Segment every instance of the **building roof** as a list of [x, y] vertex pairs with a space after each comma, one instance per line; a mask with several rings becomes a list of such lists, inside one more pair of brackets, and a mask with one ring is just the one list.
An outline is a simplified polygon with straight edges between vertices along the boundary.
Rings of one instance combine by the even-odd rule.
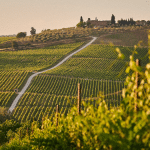
[[109, 20], [100, 21], [96, 20], [89, 20], [86, 22], [90, 22], [92, 25], [97, 26], [106, 26], [110, 24], [112, 22]]

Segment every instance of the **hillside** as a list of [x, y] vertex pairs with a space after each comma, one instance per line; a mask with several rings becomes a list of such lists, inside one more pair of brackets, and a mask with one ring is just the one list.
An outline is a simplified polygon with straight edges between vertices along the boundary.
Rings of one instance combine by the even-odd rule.
[[[116, 46], [106, 44], [102, 43], [96, 44], [95, 43], [91, 45], [75, 55], [63, 64], [57, 68], [37, 76], [33, 81], [31, 85], [23, 96], [18, 103], [16, 108], [13, 113], [13, 117], [20, 121], [24, 121], [32, 119], [34, 117], [35, 120], [41, 120], [43, 115], [47, 115], [53, 117], [55, 111], [55, 107], [58, 103], [60, 106], [60, 111], [66, 114], [72, 106], [76, 104], [77, 94], [77, 83], [81, 83], [82, 87], [81, 92], [82, 99], [87, 103], [89, 102], [95, 106], [97, 105], [97, 99], [103, 95], [108, 105], [117, 106], [117, 108], [122, 100], [121, 91], [125, 87], [124, 82], [126, 77], [125, 70], [129, 60], [129, 56], [134, 52], [134, 42], [136, 41], [131, 41], [133, 46]], [[10, 55], [14, 54], [15, 58], [22, 53], [23, 57], [20, 56], [22, 63], [18, 65], [23, 65], [17, 67], [18, 63], [17, 60], [13, 67], [10, 66], [7, 70], [15, 70], [20, 68], [20, 70], [30, 70], [35, 72], [50, 65], [50, 61], [55, 64], [55, 61], [51, 57], [57, 60], [61, 58], [58, 54], [62, 51], [67, 50], [66, 53], [72, 50], [70, 46], [76, 45], [76, 44], [65, 45], [51, 46], [49, 48], [29, 50], [14, 52]], [[146, 55], [149, 49], [142, 47], [140, 47], [135, 50], [139, 53], [135, 54], [135, 58], [141, 59], [141, 65], [144, 66], [148, 62], [148, 58]], [[108, 35], [109, 31], [107, 28], [108, 32], [104, 33], [99, 37], [97, 41], [101, 38], [105, 39], [108, 36], [113, 40], [116, 36], [115, 32]], [[129, 32], [128, 30], [127, 34], [117, 33], [121, 36], [123, 41], [126, 37], [126, 36], [131, 34], [131, 39], [133, 34], [138, 33], [139, 29], [137, 31]], [[124, 59], [118, 59], [116, 48], [118, 47], [124, 55]], [[8, 96], [10, 100], [5, 104], [4, 101], [2, 106], [10, 106], [12, 99], [11, 97], [14, 97], [15, 93], [9, 93], [13, 96]], [[88, 99], [94, 96], [94, 102]], [[144, 40], [145, 40], [145, 34], [140, 38]], [[6, 58], [7, 54], [11, 53], [9, 52], [4, 52]], [[21, 88], [18, 88], [15, 84], [14, 88], [21, 90]], [[44, 31], [46, 34], [50, 33], [50, 31]], [[29, 62], [30, 58], [35, 63]], [[137, 40], [140, 39], [136, 35]], [[81, 44], [77, 44], [77, 48]], [[141, 32], [145, 32], [142, 29]], [[21, 67], [25, 65], [25, 68]], [[37, 60], [37, 55], [39, 57]]]
[[[47, 116], [52, 121], [56, 111], [56, 105], [59, 105], [61, 116], [65, 113], [65, 117], [70, 112], [71, 108], [77, 104], [77, 84], [81, 82], [81, 96], [82, 102], [81, 109], [86, 110], [86, 104], [90, 104], [96, 108], [99, 108], [99, 100], [104, 99], [109, 110], [112, 106], [119, 108], [123, 101], [122, 93], [122, 89], [126, 87], [125, 80], [127, 75], [125, 72], [126, 67], [130, 61], [129, 56], [134, 54], [134, 61], [136, 58], [141, 59], [141, 65], [144, 72], [145, 66], [149, 61], [148, 56], [148, 50], [146, 42], [136, 48], [134, 45], [139, 39], [145, 41], [146, 37], [147, 29], [144, 30], [139, 28], [131, 32], [129, 28], [126, 33], [124, 28], [119, 30], [106, 29], [94, 29], [95, 32], [91, 34], [99, 36], [98, 37], [97, 41], [78, 53], [74, 55], [60, 66], [50, 71], [48, 71], [34, 78], [29, 88], [19, 101], [11, 116], [14, 120], [21, 122], [36, 120], [40, 122], [42, 121], [43, 116]], [[77, 49], [90, 40], [90, 38], [84, 38], [89, 35], [84, 36], [85, 30], [82, 37], [84, 42], [80, 42], [79, 38], [71, 39], [71, 44], [62, 44], [50, 46], [46, 45], [41, 48], [31, 48], [27, 47], [28, 50], [17, 50], [9, 51], [5, 50], [0, 52], [0, 60], [2, 60], [0, 66], [0, 78], [2, 82], [0, 84], [0, 106], [9, 108], [14, 99], [21, 90], [30, 75], [50, 67], [56, 64], [66, 56]], [[16, 132], [15, 129], [21, 126], [10, 121], [10, 126], [16, 125], [12, 132]], [[146, 34], [140, 37], [136, 35], [134, 40], [130, 40], [135, 34], [144, 33]], [[115, 43], [115, 41], [120, 39], [121, 43]], [[44, 31], [46, 34], [50, 34], [50, 31]], [[62, 40], [57, 40], [55, 44], [58, 43]], [[8, 127], [6, 133], [12, 127]], [[118, 53], [123, 55], [119, 58]], [[131, 42], [127, 46], [127, 41]], [[114, 43], [109, 45], [108, 42]], [[2, 124], [1, 128], [3, 128]]]

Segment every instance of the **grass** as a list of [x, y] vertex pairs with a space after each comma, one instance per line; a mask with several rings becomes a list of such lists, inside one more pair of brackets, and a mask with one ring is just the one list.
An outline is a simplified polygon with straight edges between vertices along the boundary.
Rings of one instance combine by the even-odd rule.
[[103, 43], [108, 44], [111, 42], [115, 45], [128, 46], [132, 46], [136, 45], [139, 41], [144, 41], [140, 44], [143, 46], [147, 46], [148, 40], [148, 34], [147, 30], [139, 30], [131, 31], [127, 30], [129, 31], [125, 31], [122, 33], [113, 33], [105, 36], [101, 38], [100, 36], [94, 43], [95, 44], [99, 44]]

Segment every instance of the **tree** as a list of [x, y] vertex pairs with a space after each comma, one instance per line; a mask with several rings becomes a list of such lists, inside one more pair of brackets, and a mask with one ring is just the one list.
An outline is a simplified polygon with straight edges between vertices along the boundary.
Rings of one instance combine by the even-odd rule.
[[91, 22], [89, 21], [87, 21], [87, 26], [88, 28], [91, 27]]
[[111, 20], [111, 24], [115, 24], [115, 17], [112, 13]]
[[80, 22], [75, 26], [80, 27], [81, 27], [85, 28], [86, 24], [85, 22]]
[[80, 20], [80, 22], [83, 22], [83, 19], [81, 15]]
[[75, 26], [80, 27], [86, 28], [84, 27], [86, 27], [86, 23], [84, 22], [83, 21], [83, 17], [81, 15], [80, 20], [80, 22]]
[[8, 113], [8, 109], [3, 107], [0, 107], [0, 123], [2, 123], [8, 119], [10, 119], [10, 115]]
[[147, 25], [150, 25], [150, 20], [148, 20], [147, 23]]
[[31, 27], [31, 32], [30, 30], [31, 35], [37, 34], [36, 33], [36, 29], [33, 28], [35, 27]]
[[16, 36], [16, 38], [19, 38], [26, 37], [26, 32], [19, 32]]

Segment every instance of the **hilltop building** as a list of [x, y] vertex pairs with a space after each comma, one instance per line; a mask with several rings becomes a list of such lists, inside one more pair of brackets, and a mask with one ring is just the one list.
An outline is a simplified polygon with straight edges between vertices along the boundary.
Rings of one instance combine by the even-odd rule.
[[139, 21], [141, 20], [137, 20], [135, 24], [135, 25], [139, 26], [143, 26], [147, 25], [147, 22], [144, 20]]
[[99, 21], [98, 20], [96, 16], [95, 20], [90, 20], [90, 18], [88, 18], [87, 22], [90, 22], [92, 26], [93, 25], [95, 27], [107, 27], [111, 25], [111, 20], [107, 20]]
[[[106, 20], [98, 21], [97, 17], [96, 16], [95, 20], [91, 20], [89, 17], [86, 23], [90, 23], [94, 28], [99, 27], [103, 27], [101, 28], [105, 27], [114, 26], [114, 25], [111, 24], [111, 20]], [[138, 26], [145, 26], [149, 24], [150, 24], [150, 21], [141, 20], [137, 20], [136, 22], [135, 20], [135, 25]], [[115, 23], [115, 27], [116, 26], [120, 26], [119, 23]]]

